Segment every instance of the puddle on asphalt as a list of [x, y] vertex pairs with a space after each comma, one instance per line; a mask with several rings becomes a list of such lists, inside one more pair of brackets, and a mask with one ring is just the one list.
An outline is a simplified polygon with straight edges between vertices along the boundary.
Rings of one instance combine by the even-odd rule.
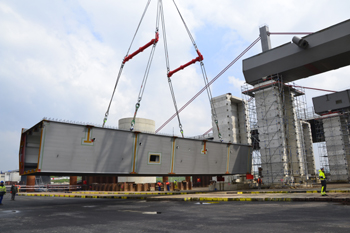
[[142, 214], [161, 214], [161, 212], [142, 212]]
[[130, 212], [144, 214], [161, 214], [161, 212], [153, 211], [144, 211], [130, 210], [120, 210], [118, 211], [125, 212]]
[[5, 213], [18, 213], [21, 211], [13, 210], [6, 210], [1, 212]]
[[197, 203], [193, 203], [196, 204], [217, 204], [220, 202], [195, 202]]

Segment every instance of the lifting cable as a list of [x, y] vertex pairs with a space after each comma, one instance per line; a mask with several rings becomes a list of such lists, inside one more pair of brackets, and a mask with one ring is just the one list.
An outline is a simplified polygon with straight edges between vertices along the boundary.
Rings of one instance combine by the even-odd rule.
[[166, 33], [164, 15], [162, 1], [163, 0], [159, 0], [159, 7], [161, 16], [162, 26], [163, 35], [164, 45], [165, 56], [167, 71], [168, 82], [174, 105], [178, 121], [181, 135], [184, 137], [184, 135], [181, 122], [180, 119], [179, 112], [177, 107], [175, 95], [174, 91], [170, 77], [172, 76], [168, 74], [170, 73], [170, 67], [168, 49], [167, 44]]
[[[133, 118], [131, 122], [130, 132], [131, 131], [135, 130], [134, 129], [137, 112], [140, 106], [140, 101], [141, 103], [142, 98], [146, 85], [147, 80], [154, 54], [157, 42], [159, 41], [159, 26], [160, 6], [160, 2], [158, 2], [157, 13], [156, 20], [156, 24], [155, 39], [153, 39], [147, 44], [143, 47], [149, 46], [153, 44], [149, 57], [144, 75], [141, 85], [138, 97], [137, 102], [135, 106], [135, 110]], [[139, 50], [143, 48], [142, 46]]]
[[[203, 61], [203, 56], [200, 52], [191, 33], [186, 24], [184, 18], [183, 18], [177, 5], [174, 0], [173, 1], [173, 2], [175, 6], [185, 28], [198, 56], [194, 59], [187, 63], [172, 71], [168, 71], [170, 70], [169, 64], [167, 62], [168, 76], [169, 83], [171, 83], [170, 78], [173, 74], [183, 69], [192, 64], [196, 63], [197, 61], [200, 62], [201, 69], [208, 96], [210, 104], [211, 104], [212, 113], [218, 132], [218, 136], [221, 142], [223, 141], [222, 138], [219, 128], [218, 123], [216, 111], [214, 105], [212, 101], [212, 96], [208, 79]], [[179, 113], [177, 109], [177, 106], [175, 106], [176, 110], [176, 113], [179, 120]], [[179, 121], [180, 129], [183, 136], [180, 120]], [[166, 43], [166, 40], [164, 40], [164, 43]], [[171, 86], [171, 91], [173, 92], [172, 88]], [[173, 98], [174, 100], [174, 95]]]
[[[259, 42], [261, 38], [259, 37], [255, 40], [230, 63], [221, 71], [205, 86], [195, 95], [184, 105], [179, 109], [179, 113], [182, 111], [190, 104], [201, 94], [202, 94], [204, 90], [218, 79], [223, 74], [234, 64], [244, 55], [258, 42]], [[157, 133], [166, 125], [177, 115], [175, 114], [173, 114], [170, 118], [159, 127], [155, 132], [156, 133]]]
[[[117, 78], [111, 98], [104, 118], [102, 127], [104, 127], [108, 117], [112, 101], [117, 87], [121, 74], [124, 67], [124, 64], [134, 56], [140, 52], [141, 52], [146, 48], [153, 44], [148, 45], [149, 43], [142, 47], [131, 55], [128, 55], [135, 38], [140, 26], [145, 14], [147, 10], [151, 0], [148, 0], [148, 1], [144, 10], [141, 18], [137, 28], [130, 45], [125, 57], [122, 62]], [[146, 47], [144, 46], [149, 45]]]

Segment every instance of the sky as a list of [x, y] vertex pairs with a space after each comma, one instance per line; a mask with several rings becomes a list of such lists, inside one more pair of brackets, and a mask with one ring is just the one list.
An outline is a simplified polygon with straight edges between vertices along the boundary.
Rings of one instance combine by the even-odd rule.
[[[0, 151], [0, 171], [18, 169], [18, 154], [20, 138], [22, 128], [30, 128], [45, 117], [50, 118], [101, 125], [110, 100], [117, 76], [123, 59], [127, 52], [146, 5], [146, 0], [101, 0], [97, 1], [87, 0], [54, 1], [34, 0], [30, 1], [8, 0], [0, 0]], [[175, 0], [181, 13], [203, 57], [208, 79], [211, 80], [259, 36], [259, 26], [268, 25], [271, 32], [314, 32], [349, 19], [350, 0], [300, 0], [286, 1], [268, 0], [264, 1], [254, 0], [241, 1], [225, 0]], [[162, 31], [160, 29], [160, 39], [157, 45], [145, 90], [137, 116], [155, 120], [157, 129], [175, 112], [167, 80]], [[118, 126], [118, 119], [133, 116], [141, 83], [151, 49], [147, 49], [125, 64], [110, 110], [107, 125]], [[164, 0], [164, 12], [170, 69], [174, 69], [196, 57], [195, 50], [172, 1]], [[210, 104], [205, 92], [180, 114], [181, 121], [185, 136], [193, 136], [202, 134], [211, 128]], [[178, 108], [182, 106], [205, 85], [198, 62], [171, 76]], [[350, 88], [350, 66], [298, 81], [298, 85], [338, 91]], [[212, 96], [216, 96], [229, 93], [241, 98], [241, 86], [245, 83], [242, 71], [242, 60], [239, 60], [211, 86]], [[156, 27], [156, 17], [157, 1], [153, 0], [150, 4], [130, 50], [131, 53], [153, 39]], [[180, 134], [177, 120], [173, 119], [160, 133], [171, 134]], [[283, 36], [273, 35], [271, 38], [272, 48], [291, 41], [292, 36]], [[307, 107], [312, 107], [312, 97], [326, 94], [326, 92], [306, 90]], [[261, 53], [260, 41], [242, 59]]]

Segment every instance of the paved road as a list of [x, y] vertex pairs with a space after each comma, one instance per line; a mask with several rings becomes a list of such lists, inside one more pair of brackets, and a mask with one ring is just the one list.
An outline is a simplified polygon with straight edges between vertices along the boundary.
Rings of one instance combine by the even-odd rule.
[[339, 203], [323, 202], [214, 202], [210, 203], [202, 202], [164, 201], [127, 200], [117, 199], [92, 199], [45, 197], [32, 197], [22, 196], [16, 197], [16, 201], [10, 201], [10, 196], [5, 195], [4, 205], [0, 206], [0, 232], [14, 232], [18, 233], [25, 232], [116, 232], [213, 232], [217, 233], [222, 232], [298, 232], [350, 232], [350, 205], [344, 205]]

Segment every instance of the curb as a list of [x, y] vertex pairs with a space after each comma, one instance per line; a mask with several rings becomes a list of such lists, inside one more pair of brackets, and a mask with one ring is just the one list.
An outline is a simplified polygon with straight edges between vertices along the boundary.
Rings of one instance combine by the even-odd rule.
[[149, 193], [141, 192], [104, 192], [100, 191], [102, 192], [70, 192], [73, 194], [106, 194], [123, 195], [180, 195], [197, 194], [205, 194], [210, 192], [161, 192], [147, 192]]
[[145, 196], [108, 196], [86, 195], [82, 195], [80, 196], [68, 194], [17, 194], [20, 196], [34, 196], [57, 197], [79, 198], [108, 199], [134, 199], [152, 201], [195, 201], [199, 202], [204, 201], [209, 201], [226, 202], [230, 201], [251, 202], [268, 202], [266, 201], [275, 202], [350, 202], [350, 198], [220, 198], [202, 197], [168, 198], [149, 197]]
[[[293, 193], [320, 193], [320, 191], [314, 190], [310, 191], [260, 191], [254, 192], [256, 191], [251, 191], [235, 192], [236, 191], [230, 192], [226, 192], [226, 194], [272, 194]], [[331, 191], [327, 191], [327, 193], [350, 193], [350, 190], [329, 190]]]

